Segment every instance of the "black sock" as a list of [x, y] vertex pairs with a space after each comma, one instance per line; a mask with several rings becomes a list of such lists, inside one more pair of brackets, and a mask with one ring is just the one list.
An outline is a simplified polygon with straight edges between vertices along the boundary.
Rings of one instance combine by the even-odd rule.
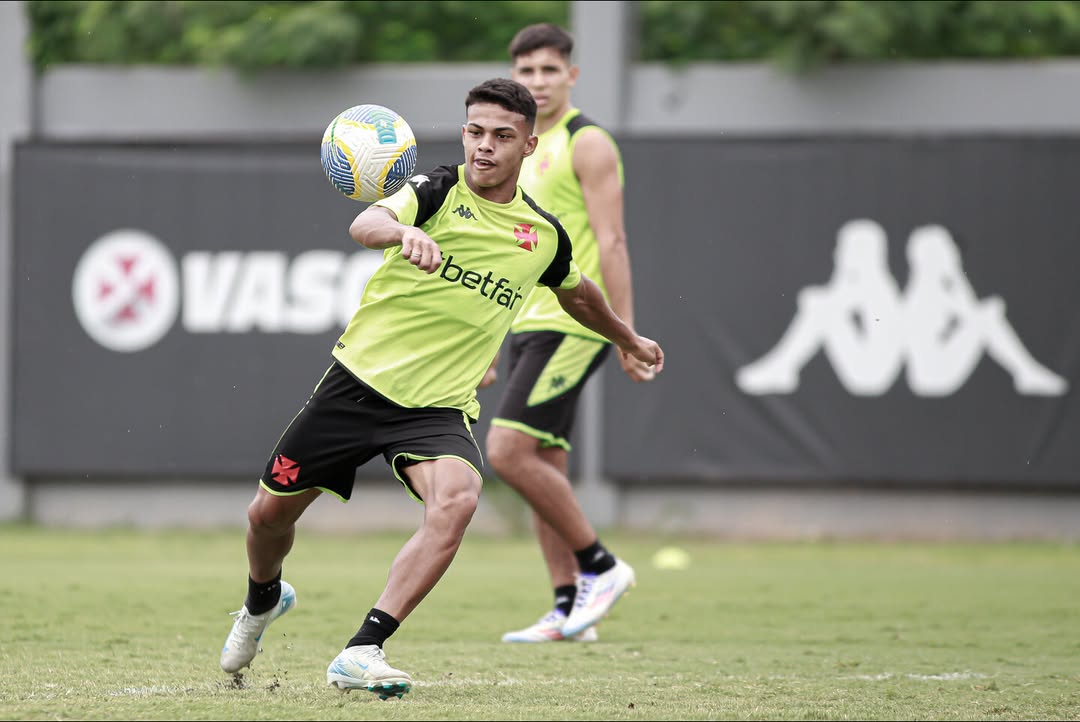
[[574, 552], [581, 572], [587, 574], [600, 574], [609, 570], [615, 566], [615, 558], [597, 539], [593, 544], [583, 549]]
[[568, 616], [573, 607], [573, 603], [576, 595], [576, 586], [572, 584], [560, 586], [555, 588], [555, 608]]
[[261, 614], [270, 610], [279, 602], [281, 593], [281, 570], [276, 577], [265, 583], [254, 582], [249, 575], [248, 584], [248, 592], [245, 605], [249, 613], [254, 615]]
[[373, 644], [381, 648], [387, 638], [393, 634], [399, 627], [400, 623], [390, 615], [376, 608], [372, 608], [355, 636], [346, 644], [346, 648], [361, 645], [369, 645]]

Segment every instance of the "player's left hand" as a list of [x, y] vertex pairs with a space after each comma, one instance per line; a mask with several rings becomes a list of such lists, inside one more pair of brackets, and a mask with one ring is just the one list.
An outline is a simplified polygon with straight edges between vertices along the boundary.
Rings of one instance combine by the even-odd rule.
[[653, 380], [656, 375], [654, 368], [635, 357], [620, 353], [619, 356], [619, 361], [623, 370], [633, 382], [645, 382]]
[[496, 367], [493, 363], [485, 373], [478, 386], [479, 390], [485, 388], [495, 383], [497, 379], [497, 374]]

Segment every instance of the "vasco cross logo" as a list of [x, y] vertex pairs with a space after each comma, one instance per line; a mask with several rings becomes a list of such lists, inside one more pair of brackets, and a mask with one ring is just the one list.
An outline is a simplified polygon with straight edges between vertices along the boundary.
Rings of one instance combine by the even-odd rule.
[[155, 344], [168, 332], [178, 314], [180, 303], [180, 278], [175, 262], [162, 242], [145, 232], [133, 229], [123, 229], [110, 232], [92, 244], [80, 260], [75, 271], [72, 288], [74, 306], [78, 319], [90, 337], [108, 349], [121, 352], [140, 351]]
[[476, 217], [472, 212], [470, 208], [467, 207], [462, 204], [457, 207], [453, 212], [466, 219], [475, 219]]
[[278, 454], [275, 458], [271, 474], [273, 480], [283, 486], [289, 486], [296, 483], [300, 470], [300, 464], [282, 454]]
[[515, 224], [514, 231], [514, 235], [518, 242], [519, 247], [531, 252], [538, 246], [538, 236], [532, 224], [521, 223], [523, 224]]

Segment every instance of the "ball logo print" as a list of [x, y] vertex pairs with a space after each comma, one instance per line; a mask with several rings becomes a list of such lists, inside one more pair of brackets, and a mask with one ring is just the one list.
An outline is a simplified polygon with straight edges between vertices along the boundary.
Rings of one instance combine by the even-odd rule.
[[174, 259], [162, 243], [144, 231], [123, 229], [108, 233], [90, 245], [76, 266], [72, 283], [73, 303], [78, 320], [89, 336], [105, 348], [121, 352], [135, 352], [151, 346], [166, 334], [175, 321], [179, 307], [179, 286], [178, 273]]
[[323, 135], [320, 154], [323, 171], [333, 186], [350, 199], [369, 202], [390, 196], [402, 187], [413, 174], [416, 167], [418, 151], [413, 131], [403, 117], [391, 109], [379, 105], [365, 104], [351, 107], [337, 115], [327, 127]]

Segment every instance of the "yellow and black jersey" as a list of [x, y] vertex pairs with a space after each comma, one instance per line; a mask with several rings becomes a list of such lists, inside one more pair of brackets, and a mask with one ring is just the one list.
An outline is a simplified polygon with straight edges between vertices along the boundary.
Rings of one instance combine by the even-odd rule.
[[570, 289], [579, 285], [582, 276], [573, 258], [570, 238], [558, 220], [540, 207], [518, 187], [514, 200], [502, 205], [476, 196], [465, 182], [463, 165], [440, 167], [412, 178], [397, 194], [374, 203], [392, 210], [402, 224], [418, 226], [440, 246], [443, 262], [437, 273], [425, 274], [402, 257], [400, 244], [384, 250], [384, 261], [366, 284], [358, 309], [333, 350], [333, 356], [356, 377], [389, 400], [404, 407], [444, 407], [460, 409], [474, 422], [480, 415], [475, 390], [525, 301], [537, 284]]
[[[606, 134], [618, 153], [618, 148], [610, 134], [581, 113], [580, 109], [572, 108], [553, 126], [538, 136], [538, 144], [534, 153], [525, 159], [518, 184], [544, 209], [557, 217], [572, 239], [575, 261], [584, 275], [594, 281], [609, 298], [601, 272], [599, 250], [595, 233], [590, 225], [580, 183], [573, 169], [573, 153], [582, 129], [594, 128]], [[582, 326], [565, 312], [551, 293], [537, 292], [528, 297], [526, 307], [515, 320], [511, 330], [515, 332], [534, 331], [555, 331], [608, 342], [605, 338]], [[618, 170], [620, 185], [624, 179], [622, 160], [619, 155]]]

